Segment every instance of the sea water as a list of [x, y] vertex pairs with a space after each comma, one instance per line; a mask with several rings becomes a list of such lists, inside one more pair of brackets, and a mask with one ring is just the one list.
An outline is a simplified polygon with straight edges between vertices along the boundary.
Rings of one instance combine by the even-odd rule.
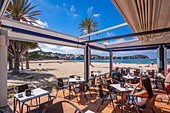
[[[149, 64], [150, 62], [150, 65], [153, 61], [155, 65], [156, 63], [157, 65], [157, 59], [113, 59], [113, 63], [130, 63], [134, 64], [138, 63], [143, 64]], [[109, 59], [102, 59], [98, 60], [91, 60], [91, 62], [96, 62], [109, 63]], [[84, 62], [84, 60], [69, 60], [71, 61], [80, 62]], [[169, 64], [170, 63], [170, 59], [167, 59], [167, 64]]]

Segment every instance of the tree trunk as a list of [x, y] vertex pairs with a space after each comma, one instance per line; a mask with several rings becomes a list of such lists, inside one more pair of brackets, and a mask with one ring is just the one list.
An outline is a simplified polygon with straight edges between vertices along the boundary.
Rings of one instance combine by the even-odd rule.
[[16, 54], [14, 60], [14, 68], [12, 74], [16, 74], [15, 75], [20, 73], [19, 70], [19, 64], [20, 66], [19, 59], [19, 44], [20, 42], [19, 41], [15, 41], [16, 50]]
[[26, 52], [26, 69], [29, 69], [29, 58], [28, 49]]
[[21, 70], [23, 70], [23, 54], [20, 59], [21, 65]]
[[11, 55], [9, 53], [9, 70], [13, 70], [13, 59]]

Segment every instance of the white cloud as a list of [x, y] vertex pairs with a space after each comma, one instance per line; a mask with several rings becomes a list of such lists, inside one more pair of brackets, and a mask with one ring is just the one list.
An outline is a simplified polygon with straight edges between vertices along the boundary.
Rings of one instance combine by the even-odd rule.
[[73, 54], [77, 54], [75, 55], [80, 54], [84, 54], [84, 50], [83, 49], [70, 47], [63, 46], [58, 49], [62, 52], [61, 53]]
[[66, 6], [65, 2], [64, 4], [63, 2], [63, 6]]
[[91, 8], [88, 8], [87, 12], [88, 14], [92, 14], [93, 13], [92, 9], [93, 11], [93, 7], [89, 7]]
[[100, 14], [93, 14], [94, 17], [100, 17], [102, 15]]
[[58, 8], [61, 6], [57, 5], [55, 6]]
[[106, 45], [112, 44], [121, 43], [127, 41], [124, 39], [118, 39], [118, 40], [107, 42], [102, 43]]
[[115, 35], [111, 32], [107, 32], [106, 35], [106, 36], [110, 36]]
[[73, 4], [70, 9], [72, 11], [70, 12], [75, 12], [75, 8]]
[[48, 23], [46, 22], [47, 21], [43, 22], [39, 19], [35, 21], [39, 24], [37, 24], [33, 23], [34, 26], [42, 27], [43, 28], [48, 27]]

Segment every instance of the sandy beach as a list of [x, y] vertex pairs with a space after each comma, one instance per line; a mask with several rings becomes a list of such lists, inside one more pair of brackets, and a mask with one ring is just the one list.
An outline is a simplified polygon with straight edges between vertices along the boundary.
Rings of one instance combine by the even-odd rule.
[[[28, 70], [23, 70], [20, 75], [11, 75], [11, 73], [9, 70], [8, 74], [8, 78], [7, 82], [8, 88], [8, 101], [9, 105], [12, 105], [13, 103], [12, 97], [13, 97], [14, 92], [13, 88], [17, 85], [26, 84], [32, 84], [36, 85], [36, 86], [47, 90], [51, 92], [56, 92], [57, 81], [56, 78], [63, 77], [68, 77], [71, 75], [78, 75], [82, 77], [84, 77], [84, 62], [72, 62], [68, 61], [50, 60], [44, 60], [42, 61], [30, 61], [30, 69]], [[101, 70], [103, 74], [109, 72], [109, 63], [102, 63], [92, 62], [92, 65], [95, 67], [90, 66], [90, 71], [94, 71]], [[145, 64], [122, 64], [124, 63], [118, 64], [119, 63], [115, 64], [114, 62], [113, 67], [120, 67], [120, 68], [124, 67], [129, 68], [127, 67], [134, 68], [138, 68], [144, 70], [146, 70], [148, 67], [144, 67], [147, 65]], [[152, 66], [148, 68], [150, 68], [155, 70], [157, 69], [157, 65], [156, 64], [152, 67]], [[24, 63], [24, 69], [25, 67], [25, 61]], [[170, 65], [168, 66], [169, 68], [170, 66]], [[133, 69], [130, 70], [133, 71]], [[61, 62], [63, 63], [58, 63]]]
[[[71, 75], [78, 75], [82, 77], [84, 76], [84, 62], [72, 62], [66, 61], [48, 60], [45, 60], [41, 61], [30, 61], [30, 69], [28, 70], [23, 70], [21, 75], [20, 76], [8, 74], [8, 86], [20, 84], [31, 83], [29, 82], [39, 85], [47, 85], [47, 82], [52, 83], [56, 83], [56, 78], [61, 77], [68, 77]], [[90, 71], [94, 71], [101, 70], [103, 74], [109, 72], [109, 63], [102, 63], [92, 62], [92, 65], [95, 67], [90, 66]], [[123, 64], [125, 63], [117, 64], [119, 63], [115, 64], [114, 62], [113, 67], [117, 67], [116, 66], [121, 68], [123, 67], [138, 68], [144, 70], [146, 70], [148, 67], [144, 67], [147, 65], [145, 64]], [[156, 64], [152, 67], [151, 65], [149, 68], [156, 70], [157, 69], [157, 65]], [[24, 68], [25, 66], [25, 61], [24, 63]], [[63, 63], [58, 63], [61, 62]], [[42, 65], [39, 65], [40, 64]], [[133, 72], [133, 69], [132, 70]]]

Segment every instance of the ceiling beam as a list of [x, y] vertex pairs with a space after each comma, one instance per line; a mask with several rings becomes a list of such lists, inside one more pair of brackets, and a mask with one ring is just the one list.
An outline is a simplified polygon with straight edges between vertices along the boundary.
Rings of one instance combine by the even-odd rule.
[[10, 1], [11, 0], [0, 0], [0, 19], [2, 19], [6, 9], [7, 9], [8, 5]]
[[84, 43], [88, 43], [97, 42], [111, 40], [119, 39], [131, 37], [140, 36], [154, 34], [158, 33], [162, 33], [170, 31], [170, 27], [166, 28], [158, 29], [155, 30], [147, 31], [136, 33], [128, 34], [124, 35], [116, 36], [105, 38], [93, 40], [88, 41], [84, 41]]
[[85, 35], [78, 37], [81, 38], [88, 37], [89, 36], [97, 34], [111, 30], [121, 27], [126, 26], [124, 25], [129, 25], [127, 23], [123, 23], [123, 24], [118, 25], [108, 28], [98, 31]]

